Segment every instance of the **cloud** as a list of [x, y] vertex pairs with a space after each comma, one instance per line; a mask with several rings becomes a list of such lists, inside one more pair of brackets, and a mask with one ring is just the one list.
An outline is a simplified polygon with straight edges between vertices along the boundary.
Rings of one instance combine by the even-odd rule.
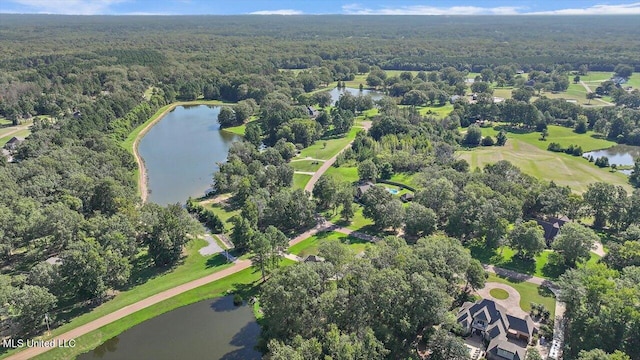
[[301, 15], [304, 13], [303, 12], [299, 10], [289, 9], [281, 9], [279, 10], [267, 10], [257, 11], [249, 13], [249, 14], [254, 15]]
[[626, 4], [612, 5], [606, 4], [596, 5], [586, 8], [572, 8], [528, 13], [534, 15], [640, 15], [640, 2]]
[[10, 0], [12, 3], [25, 6], [38, 13], [60, 14], [81, 15], [89, 15], [110, 13], [110, 6], [127, 1], [128, 0]]
[[636, 15], [640, 14], [640, 2], [614, 5], [606, 4], [600, 4], [585, 8], [570, 8], [537, 12], [527, 12], [525, 7], [513, 6], [491, 7], [465, 6], [438, 7], [434, 6], [420, 5], [393, 7], [370, 8], [356, 3], [342, 6], [342, 10], [344, 14], [357, 15], [628, 15]]
[[417, 5], [413, 6], [389, 7], [384, 7], [376, 9], [367, 8], [359, 4], [347, 4], [342, 7], [343, 13], [353, 15], [515, 15], [523, 8], [515, 6], [503, 7], [492, 7], [462, 6], [440, 7]]

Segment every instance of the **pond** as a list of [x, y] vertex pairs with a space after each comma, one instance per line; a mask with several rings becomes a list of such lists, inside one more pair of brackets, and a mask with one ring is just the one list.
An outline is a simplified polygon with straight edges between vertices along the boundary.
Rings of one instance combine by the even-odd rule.
[[144, 161], [147, 173], [149, 194], [148, 200], [162, 205], [179, 202], [184, 204], [189, 196], [196, 197], [204, 195], [211, 186], [213, 173], [218, 169], [217, 163], [226, 161], [227, 156], [230, 145], [241, 137], [231, 133], [221, 131], [217, 118], [220, 111], [220, 107], [202, 105], [198, 106], [178, 106], [156, 123], [140, 141], [138, 150]]
[[336, 87], [329, 92], [332, 98], [332, 105], [335, 105], [341, 95], [348, 92], [352, 95], [356, 96], [363, 95], [370, 95], [374, 101], [381, 99], [383, 96], [383, 94], [377, 91], [364, 89], [361, 92], [359, 89], [351, 88], [338, 88]]
[[608, 157], [610, 164], [623, 165], [633, 165], [636, 158], [640, 157], [640, 146], [620, 145], [616, 145], [612, 147], [607, 149], [593, 151], [584, 153], [583, 156], [587, 158], [592, 155], [594, 159], [604, 156]]
[[139, 324], [111, 339], [92, 351], [81, 355], [77, 359], [81, 360], [100, 359], [106, 360], [125, 359], [149, 359], [160, 360], [191, 359], [261, 359], [261, 354], [254, 349], [260, 333], [260, 328], [255, 319], [251, 306], [247, 305], [237, 307], [233, 305], [233, 296], [203, 301], [176, 309]]

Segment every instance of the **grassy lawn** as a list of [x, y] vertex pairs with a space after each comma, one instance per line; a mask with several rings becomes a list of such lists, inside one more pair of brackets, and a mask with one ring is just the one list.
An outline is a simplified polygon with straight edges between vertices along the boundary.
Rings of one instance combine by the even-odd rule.
[[396, 173], [392, 175], [392, 177], [388, 180], [391, 181], [401, 183], [407, 185], [407, 186], [416, 187], [417, 185], [415, 181], [415, 178], [417, 174], [401, 173]]
[[[199, 255], [198, 250], [207, 244], [204, 240], [196, 239], [188, 242], [186, 248], [187, 256], [183, 259], [182, 263], [172, 270], [161, 270], [154, 267], [150, 259], [145, 253], [141, 253], [135, 261], [135, 269], [132, 273], [130, 280], [131, 288], [122, 291], [111, 300], [82, 315], [72, 310], [68, 313], [59, 316], [74, 319], [69, 322], [52, 330], [52, 336], [58, 335], [75, 328], [141, 300], [171, 288], [226, 268], [230, 266], [222, 255], [214, 255], [206, 257]], [[100, 337], [101, 343], [119, 332], [105, 338]], [[121, 331], [133, 325], [126, 322], [127, 326]], [[132, 317], [137, 318], [137, 313]]]
[[322, 164], [322, 162], [313, 160], [303, 160], [301, 161], [295, 161], [290, 163], [290, 165], [295, 171], [310, 172], [314, 172], [318, 170]]
[[293, 187], [295, 188], [304, 189], [304, 188], [311, 178], [312, 177], [311, 175], [303, 174], [294, 174], [293, 177]]
[[[549, 143], [556, 142], [566, 147], [571, 144], [579, 145], [586, 151], [611, 147], [614, 143], [606, 140], [595, 138], [592, 133], [584, 134], [576, 134], [570, 129], [557, 126], [549, 126], [549, 135], [546, 141], [539, 141], [540, 134], [536, 132], [523, 134], [507, 133], [508, 140], [506, 145], [502, 147], [481, 147], [470, 150], [458, 151], [459, 156], [468, 161], [472, 168], [479, 167], [502, 160], [506, 160], [517, 166], [525, 173], [547, 181], [553, 181], [562, 186], [570, 186], [572, 190], [578, 193], [582, 193], [587, 190], [587, 185], [594, 182], [604, 182], [623, 186], [628, 192], [632, 191], [626, 176], [620, 173], [613, 173], [606, 169], [599, 168], [590, 163], [586, 159], [565, 154], [551, 152], [546, 150]], [[483, 135], [495, 136], [498, 132], [492, 128], [482, 128]]]
[[362, 212], [363, 209], [361, 205], [354, 203], [354, 216], [350, 222], [346, 222], [341, 219], [340, 213], [341, 207], [337, 210], [336, 215], [330, 212], [323, 214], [333, 223], [345, 227], [349, 229], [379, 235], [379, 232], [374, 231], [372, 228], [373, 221], [369, 219], [365, 218]]
[[240, 136], [244, 136], [245, 134], [246, 128], [246, 124], [242, 124], [244, 125], [241, 125], [233, 127], [228, 127], [220, 130], [222, 131], [229, 132]]
[[357, 132], [362, 130], [362, 129], [354, 127], [346, 136], [333, 139], [321, 139], [317, 141], [312, 145], [302, 150], [296, 158], [304, 158], [309, 157], [319, 159], [327, 160], [337, 154], [355, 138]]
[[490, 273], [487, 282], [495, 282], [505, 284], [513, 287], [521, 295], [520, 306], [523, 311], [529, 312], [531, 309], [530, 303], [532, 302], [544, 305], [551, 313], [551, 318], [555, 318], [555, 299], [552, 292], [546, 288], [542, 287], [526, 282], [516, 282], [509, 279], [496, 276], [495, 274]]
[[448, 103], [443, 106], [421, 106], [417, 107], [420, 114], [424, 116], [429, 115], [434, 116], [439, 118], [443, 118], [449, 115], [453, 109], [453, 104]]
[[497, 288], [495, 288], [490, 290], [490, 295], [497, 299], [503, 300], [508, 298], [509, 297], [509, 293], [505, 290]]
[[226, 203], [214, 203], [206, 206], [210, 209], [225, 223], [225, 230], [230, 231], [232, 227], [231, 223], [229, 221], [230, 218], [236, 215], [240, 214], [240, 209], [234, 208]]
[[[503, 268], [513, 270], [518, 272], [552, 280], [556, 279], [567, 270], [564, 266], [557, 266], [549, 263], [549, 255], [553, 252], [550, 250], [545, 250], [533, 260], [525, 260], [515, 256], [517, 251], [507, 246], [502, 247], [495, 251], [485, 249], [483, 244], [471, 244], [470, 247], [472, 257], [485, 264], [491, 264]], [[590, 259], [586, 262], [587, 266], [591, 264], [595, 264], [600, 258], [596, 255], [592, 253]]]
[[494, 97], [498, 97], [506, 99], [510, 99], [512, 97], [512, 93], [513, 89], [511, 88], [495, 88], [494, 91], [493, 95]]
[[337, 179], [341, 181], [347, 181], [352, 183], [357, 182], [359, 178], [358, 176], [357, 167], [350, 167], [344, 166], [338, 167], [332, 166], [324, 173], [333, 176]]
[[10, 139], [14, 137], [18, 137], [25, 138], [30, 135], [31, 131], [28, 129], [19, 130], [19, 131], [12, 133], [9, 132], [14, 130], [10, 127], [9, 128], [5, 128], [3, 132], [6, 134], [6, 133], [10, 133], [9, 135], [3, 136], [0, 132], [0, 143], [0, 147], [4, 146]]
[[369, 242], [337, 232], [321, 232], [304, 240], [301, 242], [289, 248], [290, 253], [303, 257], [310, 255], [317, 255], [319, 246], [322, 242], [333, 241], [338, 241], [349, 246], [349, 248], [353, 250], [355, 254], [359, 253], [365, 250]]

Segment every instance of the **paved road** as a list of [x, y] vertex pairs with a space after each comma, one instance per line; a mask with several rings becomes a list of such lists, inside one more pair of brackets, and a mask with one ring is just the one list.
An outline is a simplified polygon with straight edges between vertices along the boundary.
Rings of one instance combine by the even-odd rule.
[[[54, 341], [61, 341], [79, 338], [79, 337], [150, 306], [177, 295], [231, 275], [248, 268], [253, 264], [248, 260], [242, 260], [237, 262], [231, 267], [206, 276], [202, 278], [183, 284], [171, 289], [162, 292], [113, 312], [88, 323], [53, 338]], [[25, 360], [30, 359], [53, 348], [51, 347], [32, 347], [22, 351], [6, 358], [6, 360]]]

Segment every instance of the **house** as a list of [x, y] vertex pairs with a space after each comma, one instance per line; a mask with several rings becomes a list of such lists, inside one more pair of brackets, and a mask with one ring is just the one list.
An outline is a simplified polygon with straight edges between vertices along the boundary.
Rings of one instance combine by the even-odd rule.
[[557, 235], [559, 234], [560, 230], [566, 223], [572, 221], [568, 217], [564, 216], [558, 218], [550, 217], [545, 220], [541, 219], [536, 219], [536, 222], [543, 228], [544, 232], [544, 236], [547, 246], [551, 246], [551, 244]]
[[527, 315], [523, 318], [509, 314], [505, 308], [491, 300], [483, 299], [473, 303], [469, 302], [465, 302], [457, 314], [457, 321], [466, 334], [476, 334], [481, 336], [483, 340], [489, 343], [487, 350], [487, 358], [490, 360], [500, 360], [504, 359], [513, 360], [523, 360], [526, 353], [526, 345], [531, 340], [536, 329], [532, 319]]
[[368, 181], [367, 182], [359, 184], [356, 189], [356, 196], [358, 199], [362, 197], [366, 192], [374, 186], [375, 186], [372, 182]]
[[311, 118], [316, 118], [319, 114], [318, 110], [317, 110], [312, 106], [307, 106], [307, 110], [308, 114]]
[[527, 86], [533, 87], [535, 84], [536, 83], [535, 80], [530, 80], [526, 81], [524, 85]]
[[521, 75], [525, 73], [524, 70], [520, 70], [516, 71], [517, 76], [518, 75]]
[[414, 197], [414, 194], [412, 193], [406, 193], [400, 196], [401, 201], [406, 202], [404, 203], [413, 201]]
[[308, 262], [315, 262], [313, 263], [324, 262], [325, 260], [325, 258], [315, 255], [307, 255], [303, 260], [303, 262], [307, 263]]
[[23, 143], [25, 139], [24, 138], [16, 137], [12, 137], [5, 145], [5, 149], [10, 150], [15, 150], [19, 145]]

